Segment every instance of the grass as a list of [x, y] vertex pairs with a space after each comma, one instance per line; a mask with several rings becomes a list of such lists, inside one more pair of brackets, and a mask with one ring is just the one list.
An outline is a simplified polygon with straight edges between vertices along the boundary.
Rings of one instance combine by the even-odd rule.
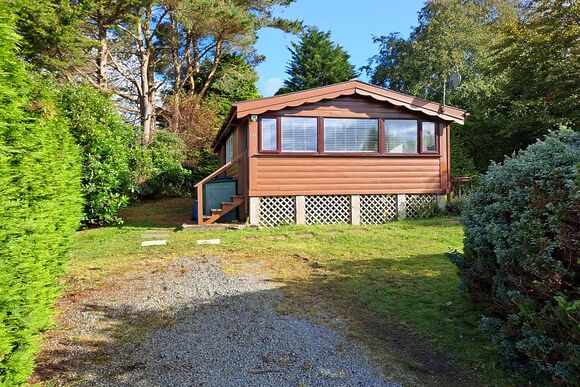
[[[125, 212], [126, 225], [81, 231], [76, 236], [72, 251], [70, 267], [64, 283], [68, 292], [81, 292], [85, 289], [98, 286], [105, 281], [154, 268], [161, 268], [171, 259], [182, 256], [219, 256], [224, 258], [227, 270], [231, 272], [259, 272], [284, 285], [288, 301], [278, 309], [288, 312], [319, 315], [338, 315], [350, 324], [354, 336], [368, 343], [377, 359], [384, 364], [386, 371], [412, 383], [442, 383], [451, 384], [460, 380], [469, 384], [508, 385], [522, 382], [517, 376], [507, 374], [496, 366], [497, 356], [488, 337], [477, 328], [482, 312], [460, 294], [456, 269], [444, 255], [448, 250], [461, 249], [463, 233], [460, 224], [453, 218], [395, 222], [385, 225], [361, 227], [346, 226], [292, 226], [268, 229], [220, 230], [193, 231], [176, 229], [190, 209], [191, 200], [178, 199], [146, 203]], [[167, 246], [141, 247], [140, 242], [148, 229], [170, 231]], [[221, 238], [221, 245], [197, 245], [196, 240]]]

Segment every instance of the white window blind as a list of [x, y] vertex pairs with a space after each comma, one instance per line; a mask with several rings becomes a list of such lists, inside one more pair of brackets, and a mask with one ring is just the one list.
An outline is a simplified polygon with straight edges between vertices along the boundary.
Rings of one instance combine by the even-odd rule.
[[331, 119], [329, 118], [324, 120], [324, 148], [325, 152], [378, 152], [378, 121], [371, 119]]
[[276, 118], [261, 118], [261, 150], [269, 151], [273, 151], [277, 150], [277, 137]]
[[233, 157], [233, 135], [230, 135], [227, 139], [225, 145], [225, 163], [232, 161]]
[[427, 152], [433, 152], [437, 151], [436, 146], [436, 127], [434, 122], [422, 122], [422, 137], [421, 141], [422, 147], [422, 151]]
[[317, 118], [293, 117], [282, 117], [281, 122], [281, 147], [283, 152], [317, 152]]
[[385, 148], [388, 153], [418, 153], [417, 138], [418, 135], [417, 130], [417, 120], [389, 120], [385, 120]]

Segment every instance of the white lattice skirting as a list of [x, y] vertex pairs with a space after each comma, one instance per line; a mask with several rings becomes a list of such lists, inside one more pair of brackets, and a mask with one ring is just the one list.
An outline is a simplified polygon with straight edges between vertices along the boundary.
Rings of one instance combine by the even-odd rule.
[[431, 212], [436, 210], [437, 206], [437, 195], [428, 195], [424, 194], [422, 195], [406, 195], [405, 202], [406, 213], [406, 217], [410, 219], [417, 219], [429, 216]]
[[302, 196], [275, 196], [250, 198], [250, 217], [252, 224], [256, 224], [266, 227], [272, 227], [287, 224], [361, 224], [366, 225], [381, 224], [402, 218], [416, 219], [429, 216], [442, 205], [441, 196], [430, 194], [420, 195], [332, 195]]
[[332, 195], [328, 196], [305, 196], [305, 214], [306, 224], [349, 224], [351, 219], [351, 200], [350, 196], [344, 195]]
[[382, 224], [397, 219], [398, 214], [397, 201], [397, 195], [360, 195], [360, 222], [365, 225]]
[[295, 223], [295, 197], [291, 196], [275, 196], [271, 197], [260, 197], [259, 210], [260, 214], [259, 219], [259, 224], [262, 226], [269, 227]]

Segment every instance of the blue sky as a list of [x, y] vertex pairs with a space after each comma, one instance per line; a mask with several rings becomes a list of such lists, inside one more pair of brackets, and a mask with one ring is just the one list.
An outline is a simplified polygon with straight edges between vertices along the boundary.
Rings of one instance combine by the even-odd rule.
[[[399, 32], [406, 38], [413, 26], [417, 25], [417, 14], [423, 5], [425, 0], [297, 0], [291, 6], [277, 11], [276, 16], [294, 19], [303, 20], [305, 25], [313, 25], [324, 31], [330, 31], [334, 42], [342, 45], [351, 56], [351, 63], [358, 68], [367, 64], [368, 59], [378, 52], [378, 46], [372, 43], [372, 36], [386, 35], [392, 32]], [[258, 86], [260, 93], [264, 96], [271, 96], [277, 91], [286, 77], [285, 69], [290, 56], [287, 46], [293, 41], [299, 40], [296, 36], [268, 28], [260, 31], [256, 48], [259, 53], [266, 56], [266, 60], [256, 68], [259, 77]], [[362, 73], [360, 79], [367, 80], [366, 74]]]

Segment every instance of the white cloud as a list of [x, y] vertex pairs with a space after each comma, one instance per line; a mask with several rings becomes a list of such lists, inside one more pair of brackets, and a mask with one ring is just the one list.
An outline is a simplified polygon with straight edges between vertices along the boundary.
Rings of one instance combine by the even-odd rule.
[[283, 84], [284, 80], [278, 77], [271, 77], [273, 78], [269, 78], [263, 82], [261, 82], [261, 84], [259, 88], [261, 93], [263, 97], [268, 97], [274, 95]]

